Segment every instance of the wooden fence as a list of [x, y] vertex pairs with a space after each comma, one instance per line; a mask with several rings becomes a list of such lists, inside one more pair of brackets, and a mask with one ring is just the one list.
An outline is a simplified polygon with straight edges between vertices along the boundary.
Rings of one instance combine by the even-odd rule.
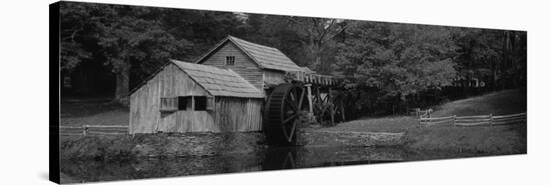
[[413, 108], [415, 109], [410, 109], [409, 114], [416, 117], [421, 118], [427, 118], [431, 117], [431, 113], [434, 111], [431, 109], [422, 110], [419, 108]]
[[463, 116], [457, 117], [456, 115], [447, 117], [420, 117], [419, 120], [420, 125], [429, 126], [433, 125], [446, 124], [451, 124], [455, 126], [470, 126], [493, 125], [499, 125], [517, 123], [526, 123], [526, 113], [520, 113], [518, 114], [503, 115], [497, 116], [493, 116], [492, 114], [488, 115], [470, 116]]
[[59, 126], [59, 135], [83, 135], [81, 136], [90, 135], [122, 135], [127, 134], [129, 133], [128, 128], [128, 126], [122, 125], [85, 125], [81, 126]]

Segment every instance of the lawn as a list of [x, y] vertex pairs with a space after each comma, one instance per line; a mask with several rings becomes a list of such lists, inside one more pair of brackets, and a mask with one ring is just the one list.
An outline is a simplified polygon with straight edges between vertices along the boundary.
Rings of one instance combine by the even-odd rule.
[[526, 112], [527, 106], [527, 99], [526, 90], [515, 89], [513, 90], [507, 90], [470, 98], [450, 102], [434, 108], [435, 112], [433, 112], [432, 117], [450, 116], [455, 115], [459, 116], [482, 115], [486, 115], [491, 114], [495, 115], [512, 114], [517, 113]]
[[129, 112], [128, 108], [121, 105], [113, 102], [109, 99], [66, 99], [61, 102], [60, 119], [60, 125], [68, 126], [91, 125], [127, 125], [129, 120]]
[[[507, 90], [470, 98], [455, 101], [434, 107], [434, 112], [432, 113], [432, 117], [442, 117], [455, 115], [459, 116], [476, 115], [486, 115], [490, 114], [497, 115], [526, 112], [526, 96], [525, 92], [517, 89], [513, 90]], [[322, 128], [328, 130], [358, 131], [381, 132], [401, 132], [417, 128], [419, 127], [417, 118], [410, 116], [389, 116], [391, 117], [371, 118], [366, 118], [347, 122], [339, 124], [333, 127]]]
[[466, 152], [476, 154], [489, 154], [493, 155], [500, 154], [513, 154], [526, 153], [527, 149], [526, 134], [527, 136], [526, 124], [511, 124], [513, 125], [489, 126], [463, 127], [442, 126], [425, 128], [412, 129], [405, 133], [405, 137], [407, 141], [407, 147], [416, 151], [434, 151], [441, 150], [461, 153]]
[[402, 132], [413, 129], [419, 126], [418, 121], [415, 117], [409, 116], [390, 116], [392, 117], [372, 118], [368, 118], [341, 123], [333, 127], [328, 127], [322, 128], [322, 130], [331, 131], [345, 131], [368, 132]]
[[[410, 149], [416, 151], [439, 151], [443, 150], [451, 152], [494, 155], [497, 154], [513, 154], [526, 152], [526, 124], [520, 124], [497, 126], [457, 127], [451, 125], [447, 125], [424, 127], [419, 125], [417, 118], [410, 116], [390, 116], [392, 117], [372, 118], [366, 118], [342, 123], [332, 127], [321, 128], [321, 130], [332, 131], [387, 132], [405, 132], [406, 146]], [[444, 116], [459, 115], [457, 116], [491, 114], [496, 115], [526, 112], [526, 96], [524, 91], [518, 90], [507, 90], [505, 91], [497, 92], [447, 103], [434, 108], [436, 110], [431, 116]]]

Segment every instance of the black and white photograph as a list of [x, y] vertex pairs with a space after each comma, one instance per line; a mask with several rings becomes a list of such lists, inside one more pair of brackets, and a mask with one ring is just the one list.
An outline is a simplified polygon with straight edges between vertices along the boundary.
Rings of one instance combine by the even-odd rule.
[[357, 184], [392, 185], [549, 184], [550, 129], [548, 109], [550, 102], [550, 54], [550, 30], [548, 4], [532, 1], [486, 0], [439, 1], [435, 0], [337, 0], [296, 1], [212, 0], [21, 0], [4, 2], [0, 8], [2, 47], [0, 81], [3, 86], [0, 96], [1, 120], [0, 184], [61, 184], [166, 185], [181, 184], [204, 185], [350, 185]]
[[59, 122], [50, 122], [50, 134], [58, 139], [58, 145], [50, 146], [58, 155], [58, 183], [77, 183], [293, 169], [388, 163], [523, 154], [527, 154], [527, 31], [399, 23], [330, 18], [126, 5], [61, 1], [50, 5], [50, 35], [57, 35], [57, 40], [50, 40], [50, 46], [57, 46], [59, 52], [50, 54], [59, 73]]

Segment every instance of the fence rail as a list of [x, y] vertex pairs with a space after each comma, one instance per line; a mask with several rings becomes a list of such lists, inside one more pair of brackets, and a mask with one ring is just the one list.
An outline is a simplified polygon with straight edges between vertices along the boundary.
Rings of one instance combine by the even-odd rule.
[[431, 126], [431, 125], [450, 124], [456, 126], [471, 126], [494, 125], [500, 125], [518, 123], [526, 123], [526, 113], [515, 114], [494, 116], [492, 114], [488, 115], [466, 116], [462, 116], [458, 117], [457, 115], [446, 117], [420, 117], [419, 120], [420, 125]]
[[81, 126], [59, 126], [59, 135], [83, 135], [81, 136], [90, 135], [121, 135], [128, 134], [128, 126], [122, 125], [85, 125]]
[[427, 118], [431, 117], [431, 113], [434, 111], [431, 109], [422, 110], [419, 108], [413, 108], [415, 109], [410, 109], [410, 115], [412, 115], [419, 118]]

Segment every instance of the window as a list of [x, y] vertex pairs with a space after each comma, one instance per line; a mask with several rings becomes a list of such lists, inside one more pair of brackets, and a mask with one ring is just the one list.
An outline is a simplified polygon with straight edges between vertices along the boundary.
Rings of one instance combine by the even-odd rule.
[[194, 99], [194, 104], [195, 110], [199, 111], [204, 110], [206, 110], [207, 104], [207, 98], [204, 96], [195, 96]]
[[172, 112], [178, 110], [178, 99], [175, 97], [162, 97], [160, 100], [160, 111], [163, 112]]
[[226, 65], [234, 65], [235, 63], [235, 56], [226, 56]]
[[180, 110], [184, 110], [188, 109], [188, 106], [190, 109], [191, 97], [189, 96], [181, 96], [177, 97], [163, 97], [161, 98], [160, 107], [160, 111], [163, 112], [174, 112]]
[[200, 96], [194, 96], [194, 110], [199, 111], [210, 110], [214, 110], [214, 97]]
[[65, 76], [63, 79], [63, 87], [67, 88], [71, 88], [71, 80], [70, 76]]
[[191, 97], [187, 96], [179, 96], [178, 99], [178, 110], [186, 110], [188, 106], [189, 107], [190, 107]]
[[[212, 110], [214, 109], [214, 97], [200, 96], [180, 96], [176, 97], [164, 97], [160, 98], [160, 111], [164, 113], [169, 113], [178, 111], [183, 110], [193, 110], [197, 111]], [[191, 107], [194, 106], [194, 109]]]

